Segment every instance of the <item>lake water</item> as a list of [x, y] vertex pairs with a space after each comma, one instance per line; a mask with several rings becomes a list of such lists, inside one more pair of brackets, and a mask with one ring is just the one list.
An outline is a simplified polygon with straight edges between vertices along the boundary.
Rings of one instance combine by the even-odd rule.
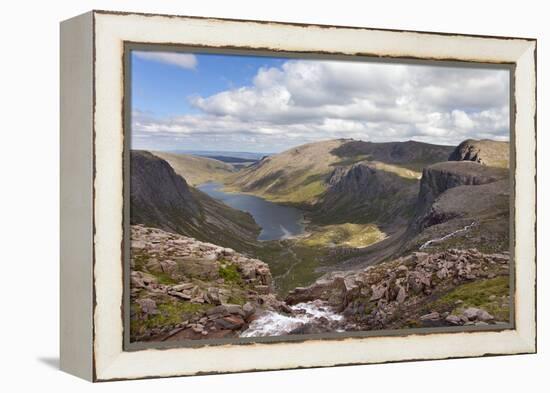
[[274, 203], [259, 197], [251, 195], [235, 193], [227, 193], [222, 191], [222, 184], [214, 182], [210, 182], [197, 186], [201, 191], [233, 208], [250, 213], [256, 222], [262, 229], [257, 240], [278, 240], [303, 233], [304, 228], [302, 223], [303, 219], [303, 212], [295, 208]]

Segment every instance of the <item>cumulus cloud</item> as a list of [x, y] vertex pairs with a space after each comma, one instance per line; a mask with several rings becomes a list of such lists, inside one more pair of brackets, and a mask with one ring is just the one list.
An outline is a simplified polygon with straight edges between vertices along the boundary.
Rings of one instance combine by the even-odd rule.
[[167, 52], [145, 51], [133, 51], [132, 53], [137, 57], [143, 59], [176, 66], [181, 68], [188, 69], [195, 69], [197, 65], [197, 59], [195, 55], [187, 53]]
[[134, 116], [133, 131], [143, 139], [148, 135], [167, 142], [180, 141], [199, 144], [203, 149], [207, 140], [216, 149], [215, 143], [224, 143], [217, 148], [255, 150], [265, 146], [271, 151], [279, 151], [296, 145], [313, 141], [343, 137], [374, 141], [405, 140], [411, 139], [433, 143], [454, 145], [468, 138], [509, 139], [509, 75], [507, 70], [439, 67], [434, 66], [334, 61], [289, 60], [279, 67], [260, 68], [250, 85], [220, 92], [210, 96], [196, 96], [189, 99], [197, 113], [168, 118], [156, 118], [152, 116]]

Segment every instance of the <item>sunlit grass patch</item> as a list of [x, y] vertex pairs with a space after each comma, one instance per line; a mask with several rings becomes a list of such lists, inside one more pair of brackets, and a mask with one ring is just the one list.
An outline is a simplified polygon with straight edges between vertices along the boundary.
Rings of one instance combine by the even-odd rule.
[[345, 223], [336, 225], [329, 225], [316, 228], [312, 234], [301, 240], [302, 244], [309, 246], [318, 246], [331, 247], [342, 246], [358, 248], [359, 247], [365, 247], [386, 238], [386, 234], [379, 229], [376, 225], [370, 224], [359, 224]]
[[507, 276], [502, 276], [491, 279], [482, 280], [460, 285], [450, 292], [443, 296], [434, 303], [435, 309], [452, 308], [452, 313], [458, 315], [465, 309], [469, 307], [481, 308], [487, 311], [498, 320], [503, 321], [508, 320], [510, 311], [509, 304], [509, 282], [510, 278]]
[[406, 168], [401, 166], [388, 164], [381, 162], [374, 162], [374, 164], [377, 169], [395, 174], [403, 178], [408, 179], [419, 180], [422, 176], [422, 172]]
[[164, 303], [157, 303], [158, 306], [156, 315], [149, 315], [142, 319], [139, 315], [139, 305], [136, 303], [132, 304], [134, 316], [131, 321], [131, 329], [134, 334], [140, 334], [149, 329], [175, 325], [189, 319], [189, 318], [198, 313], [200, 313], [214, 306], [207, 304], [200, 304], [183, 301], [167, 301]]

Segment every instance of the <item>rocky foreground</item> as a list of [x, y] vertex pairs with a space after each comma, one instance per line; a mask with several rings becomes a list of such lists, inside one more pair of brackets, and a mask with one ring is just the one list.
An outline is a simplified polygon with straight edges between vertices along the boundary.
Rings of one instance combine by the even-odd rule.
[[247, 257], [232, 250], [161, 230], [134, 224], [131, 228], [131, 341], [168, 340], [236, 337], [260, 314], [267, 311], [280, 312], [290, 311], [284, 302], [277, 299], [273, 291], [272, 277], [268, 265], [259, 260]]
[[[320, 300], [325, 302], [334, 310], [344, 316], [339, 328], [343, 330], [365, 330], [470, 325], [504, 324], [509, 320], [509, 257], [508, 253], [484, 254], [474, 249], [465, 250], [451, 249], [447, 251], [431, 254], [420, 252], [415, 252], [405, 257], [357, 271], [349, 272], [334, 272], [326, 275], [309, 287], [297, 288], [287, 296], [286, 301], [290, 305], [309, 301]], [[307, 330], [311, 332], [320, 332], [324, 331], [323, 324], [309, 326]]]
[[132, 228], [131, 259], [131, 341], [170, 340], [241, 337], [423, 327], [502, 324], [509, 321], [509, 257], [508, 253], [484, 254], [475, 249], [463, 250], [453, 249], [443, 252], [432, 253], [416, 252], [404, 257], [356, 271], [328, 273], [309, 287], [295, 288], [283, 301], [275, 294], [268, 265], [258, 259], [250, 258], [233, 250], [156, 229], [134, 224]]

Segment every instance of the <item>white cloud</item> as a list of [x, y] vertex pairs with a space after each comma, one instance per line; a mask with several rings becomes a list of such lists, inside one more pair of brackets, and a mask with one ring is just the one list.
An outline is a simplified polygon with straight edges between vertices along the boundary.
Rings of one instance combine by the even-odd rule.
[[507, 139], [509, 130], [509, 76], [506, 70], [440, 67], [394, 64], [334, 61], [289, 60], [280, 67], [260, 68], [251, 85], [223, 91], [210, 96], [190, 98], [190, 102], [200, 113], [161, 119], [136, 115], [133, 124], [136, 135], [154, 135], [157, 141], [173, 142], [176, 138], [190, 145], [197, 144], [215, 149], [217, 142], [227, 149], [253, 150], [265, 145], [267, 151], [280, 151], [295, 145], [318, 140], [346, 137], [373, 141], [406, 140], [412, 139], [433, 143], [454, 145], [468, 138]]
[[197, 59], [195, 55], [187, 53], [168, 52], [146, 51], [133, 51], [132, 53], [137, 57], [142, 59], [149, 60], [162, 63], [176, 66], [181, 68], [188, 69], [195, 69], [197, 65]]

